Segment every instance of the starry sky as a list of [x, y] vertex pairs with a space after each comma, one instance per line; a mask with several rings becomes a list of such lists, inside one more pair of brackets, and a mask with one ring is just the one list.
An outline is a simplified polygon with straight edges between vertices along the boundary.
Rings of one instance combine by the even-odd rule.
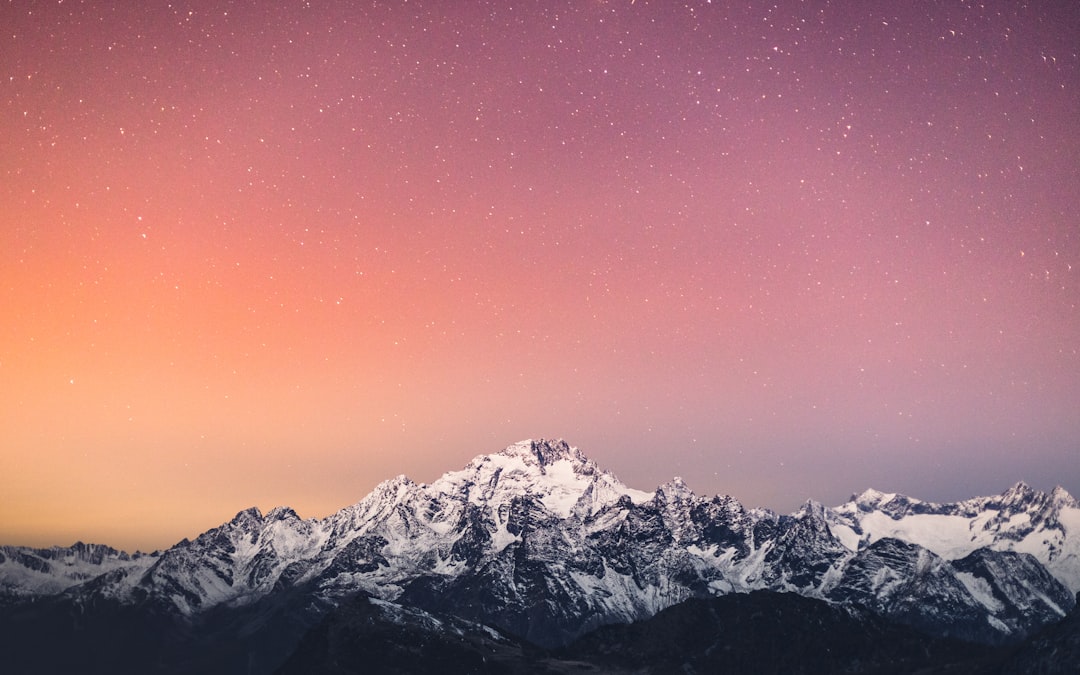
[[0, 10], [0, 543], [42, 546], [93, 540], [129, 550], [163, 548], [223, 522], [247, 506], [292, 505], [303, 517], [320, 517], [360, 500], [380, 481], [403, 473], [422, 483], [523, 438], [563, 437], [631, 486], [649, 490], [679, 474], [699, 494], [731, 494], [749, 505], [791, 512], [808, 498], [835, 505], [869, 486], [941, 502], [1000, 492], [1018, 480], [1080, 494], [1080, 9], [1076, 2], [893, 2], [852, 0], [763, 3], [636, 0], [99, 2], [10, 0]]

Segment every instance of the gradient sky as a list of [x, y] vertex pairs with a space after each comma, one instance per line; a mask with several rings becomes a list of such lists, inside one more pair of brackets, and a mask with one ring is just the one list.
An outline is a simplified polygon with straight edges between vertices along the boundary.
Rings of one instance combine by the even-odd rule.
[[292, 505], [303, 517], [322, 516], [360, 500], [380, 481], [403, 473], [422, 483], [522, 438], [563, 437], [634, 488], [650, 489], [678, 474], [699, 494], [731, 494], [749, 505], [791, 511], [808, 498], [834, 505], [869, 486], [941, 502], [1000, 492], [1016, 481], [1080, 492], [1080, 8], [1077, 2], [722, 2], [593, 1], [512, 2], [35, 2], [14, 0], [0, 8], [0, 543], [38, 545], [93, 541], [131, 550], [162, 548], [223, 522], [247, 506]]

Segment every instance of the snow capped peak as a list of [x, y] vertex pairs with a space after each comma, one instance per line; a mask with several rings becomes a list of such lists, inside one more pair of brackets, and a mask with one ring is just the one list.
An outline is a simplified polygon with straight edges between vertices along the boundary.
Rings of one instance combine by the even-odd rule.
[[812, 500], [807, 500], [794, 515], [798, 518], [812, 517], [811, 518], [824, 521], [826, 516], [825, 507], [819, 502]]
[[571, 446], [562, 439], [551, 440], [543, 439], [534, 440], [528, 439], [514, 444], [495, 454], [523, 459], [528, 465], [538, 467], [540, 472], [544, 474], [545, 468], [561, 461], [569, 461], [590, 473], [596, 471], [595, 465], [577, 448]]
[[938, 505], [917, 499], [898, 493], [885, 493], [872, 489], [868, 489], [861, 494], [854, 496], [847, 503], [837, 507], [836, 511], [844, 513], [868, 513], [878, 511], [882, 512], [894, 519], [900, 518], [911, 513], [918, 513], [930, 511], [937, 509]]
[[872, 488], [868, 488], [861, 494], [852, 496], [852, 500], [857, 502], [866, 504], [877, 503], [891, 499], [895, 495], [892, 493], [884, 493]]
[[238, 529], [245, 532], [255, 531], [261, 527], [264, 518], [259, 508], [253, 506], [239, 512], [227, 523], [210, 531], [230, 529]]
[[852, 502], [862, 510], [871, 510], [882, 504], [890, 502], [897, 496], [896, 493], [884, 493], [872, 488], [870, 488], [858, 495], [852, 495], [849, 501]]
[[674, 477], [673, 479], [658, 487], [655, 493], [657, 497], [661, 497], [668, 502], [676, 502], [694, 498], [694, 492], [689, 488], [681, 477]]
[[395, 478], [383, 481], [374, 487], [370, 493], [359, 502], [350, 506], [343, 508], [331, 517], [336, 532], [340, 533], [361, 527], [362, 523], [377, 517], [378, 513], [385, 513], [402, 500], [407, 495], [418, 487], [411, 479], [404, 475], [399, 475]]
[[298, 514], [291, 508], [283, 506], [279, 506], [274, 508], [265, 515], [265, 520], [272, 522], [284, 520], [299, 520]]
[[424, 489], [433, 495], [460, 495], [469, 502], [479, 505], [509, 504], [516, 497], [528, 497], [538, 500], [555, 515], [566, 517], [573, 513], [587, 515], [625, 495], [638, 502], [645, 501], [650, 495], [629, 489], [610, 474], [601, 470], [578, 449], [561, 440], [552, 441], [542, 439], [522, 441], [492, 454], [478, 456], [461, 470], [447, 473]]
[[1015, 504], [1029, 501], [1036, 496], [1036, 491], [1023, 481], [1019, 481], [1002, 494], [1003, 502], [1007, 504]]
[[1080, 508], [1080, 502], [1061, 486], [1056, 486], [1051, 493], [1051, 502], [1056, 506], [1060, 508], [1065, 507]]
[[[551, 441], [542, 439], [520, 441], [500, 451], [475, 457], [463, 470], [468, 472], [507, 471], [518, 471], [534, 475], [546, 475], [553, 468], [562, 463], [567, 464], [575, 474], [588, 475], [599, 473], [599, 468], [576, 448], [570, 446], [563, 440]], [[450, 472], [447, 476], [461, 472]]]
[[370, 500], [375, 500], [379, 502], [394, 501], [400, 499], [402, 495], [417, 485], [408, 477], [402, 474], [392, 479], [385, 480], [379, 483], [365, 499], [361, 503], [367, 502]]

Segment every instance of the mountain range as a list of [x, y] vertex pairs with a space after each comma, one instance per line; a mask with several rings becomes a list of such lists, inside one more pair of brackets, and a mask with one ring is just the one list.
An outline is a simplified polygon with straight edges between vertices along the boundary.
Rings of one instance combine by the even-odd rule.
[[[12, 672], [58, 672], [74, 666], [85, 672], [270, 672], [297, 667], [297, 654], [317, 652], [313, 631], [329, 636], [327, 625], [352, 624], [423, 627], [424, 635], [467, 636], [480, 655], [500, 653], [530, 666], [521, 672], [560, 672], [558, 663], [600, 658], [585, 648], [624, 624], [645, 625], [672, 611], [722, 613], [717, 607], [692, 603], [725, 602], [723, 612], [736, 611], [739, 597], [769, 598], [770, 611], [814, 618], [817, 623], [856, 621], [879, 638], [885, 624], [895, 645], [914, 638], [1013, 650], [1070, 615], [1080, 588], [1080, 504], [1060, 487], [1044, 494], [1020, 482], [1000, 495], [942, 505], [869, 490], [832, 509], [810, 501], [790, 516], [745, 507], [732, 497], [698, 497], [677, 477], [651, 492], [631, 489], [563, 441], [528, 440], [476, 459], [427, 485], [400, 476], [380, 484], [363, 500], [323, 519], [302, 519], [289, 508], [243, 510], [230, 521], [165, 551], [131, 555], [99, 544], [43, 549], [0, 546], [0, 645]], [[542, 671], [536, 652], [551, 655]]]

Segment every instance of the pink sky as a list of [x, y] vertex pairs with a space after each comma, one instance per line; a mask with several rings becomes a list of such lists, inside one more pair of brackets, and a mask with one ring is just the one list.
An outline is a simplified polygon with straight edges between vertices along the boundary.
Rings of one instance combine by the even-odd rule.
[[169, 8], [103, 3], [0, 7], [0, 524], [0, 543], [42, 545], [95, 541], [131, 550], [162, 548], [220, 523], [247, 506], [291, 505], [304, 517], [324, 515], [362, 499], [378, 481], [403, 473], [424, 482], [525, 437], [563, 437], [635, 488], [650, 489], [678, 474], [699, 494], [732, 494], [748, 505], [791, 511], [808, 497], [834, 505], [869, 486], [939, 501], [1000, 492], [1018, 480], [1080, 492], [1080, 55], [1080, 10], [1071, 6], [787, 2], [779, 9], [612, 0], [608, 2], [492, 3], [175, 3]]

